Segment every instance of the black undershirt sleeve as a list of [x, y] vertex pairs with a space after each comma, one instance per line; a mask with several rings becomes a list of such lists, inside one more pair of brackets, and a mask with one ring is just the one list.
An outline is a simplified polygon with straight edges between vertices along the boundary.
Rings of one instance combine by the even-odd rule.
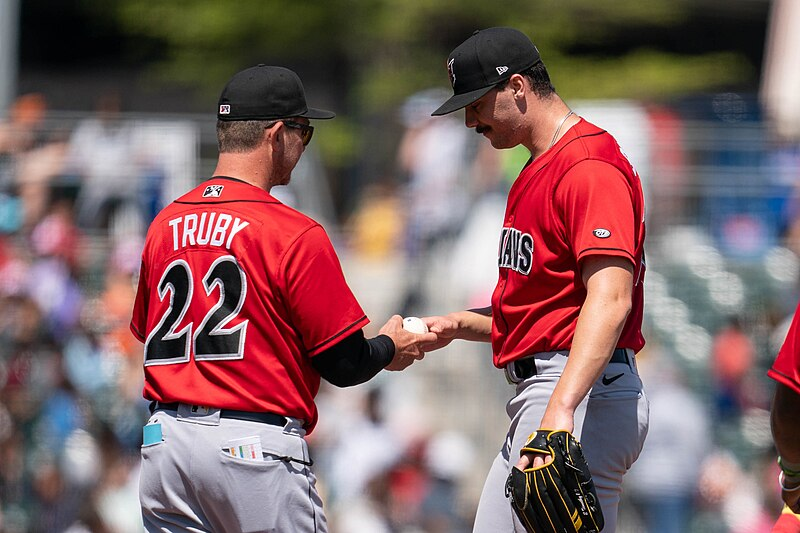
[[358, 330], [333, 346], [311, 358], [312, 365], [325, 380], [338, 387], [347, 387], [364, 383], [373, 377], [392, 361], [395, 353], [395, 345], [389, 336], [382, 335], [366, 340], [362, 330]]

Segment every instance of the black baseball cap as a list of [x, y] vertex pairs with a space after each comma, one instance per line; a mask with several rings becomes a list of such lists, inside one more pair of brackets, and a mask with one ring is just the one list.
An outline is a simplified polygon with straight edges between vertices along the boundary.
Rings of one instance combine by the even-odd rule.
[[296, 73], [289, 69], [283, 67], [260, 64], [239, 72], [232, 77], [220, 94], [217, 118], [224, 121], [264, 120], [295, 117], [305, 117], [311, 119], [330, 119], [336, 116], [334, 112], [307, 107], [303, 85]]
[[450, 54], [447, 61], [447, 67], [454, 95], [431, 114], [434, 116], [445, 115], [469, 105], [490, 91], [494, 86], [531, 67], [541, 60], [538, 49], [525, 34], [516, 29], [505, 27], [495, 27], [476, 31]]

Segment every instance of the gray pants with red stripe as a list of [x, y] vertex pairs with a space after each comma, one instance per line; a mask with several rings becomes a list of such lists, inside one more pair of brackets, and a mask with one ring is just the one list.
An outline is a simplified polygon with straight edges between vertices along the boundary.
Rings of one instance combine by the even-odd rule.
[[[627, 363], [610, 363], [576, 411], [574, 435], [580, 442], [594, 480], [605, 520], [604, 533], [613, 533], [616, 529], [617, 513], [622, 487], [622, 478], [640, 454], [648, 429], [649, 405], [632, 355]], [[509, 402], [506, 409], [511, 422], [504, 445], [496, 457], [485, 482], [478, 508], [473, 531], [477, 533], [501, 533], [526, 531], [512, 511], [504, 489], [510, 469], [519, 460], [519, 452], [531, 433], [537, 430], [546, 407], [567, 360], [566, 352], [546, 352], [535, 355], [536, 374], [516, 384], [516, 394]]]
[[[156, 411], [148, 421], [149, 430], [157, 429], [161, 438], [146, 439], [141, 451], [142, 460], [139, 491], [144, 523], [146, 531], [229, 532], [282, 531], [327, 533], [327, 526], [314, 475], [309, 467], [310, 460], [300, 421], [290, 419], [285, 427], [220, 417], [218, 409], [194, 414], [189, 406], [181, 405], [177, 411]], [[231, 440], [255, 437], [260, 440], [263, 458], [241, 458], [232, 453], [228, 444]]]

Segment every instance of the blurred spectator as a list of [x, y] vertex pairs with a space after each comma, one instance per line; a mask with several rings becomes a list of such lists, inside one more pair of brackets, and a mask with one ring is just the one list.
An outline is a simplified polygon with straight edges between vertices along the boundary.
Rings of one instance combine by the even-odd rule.
[[626, 476], [625, 487], [630, 490], [631, 499], [641, 515], [649, 533], [681, 533], [690, 530], [691, 519], [697, 510], [698, 465], [702, 464], [709, 452], [708, 439], [710, 432], [710, 418], [705, 407], [693, 391], [689, 389], [679, 368], [670, 357], [676, 357], [651, 346], [638, 363], [644, 381], [648, 382], [647, 393], [650, 403], [650, 427], [643, 451], [637, 461]]
[[716, 405], [718, 413], [724, 421], [741, 415], [743, 409], [747, 407], [749, 402], [746, 387], [746, 377], [751, 370], [755, 360], [755, 348], [751, 340], [743, 329], [739, 317], [731, 316], [725, 326], [714, 336], [712, 348], [712, 356], [713, 374], [715, 382]]
[[490, 192], [476, 200], [469, 219], [465, 222], [462, 232], [454, 244], [447, 268], [452, 274], [445, 282], [458, 294], [464, 295], [464, 308], [480, 308], [490, 301], [497, 282], [497, 260], [494, 252], [498, 242], [498, 228], [502, 226], [506, 203], [504, 195]]
[[656, 149], [651, 150], [651, 175], [658, 178], [649, 181], [653, 198], [658, 198], [658, 202], [651, 202], [648, 214], [648, 223], [657, 228], [673, 220], [680, 220], [691, 206], [685, 199], [690, 184], [686, 170], [686, 154], [684, 148], [684, 122], [675, 111], [662, 107], [652, 106], [647, 110], [651, 138], [659, 140]]
[[48, 208], [53, 183], [61, 173], [67, 148], [66, 136], [59, 131], [48, 128], [45, 124], [48, 103], [40, 93], [30, 93], [18, 97], [11, 107], [8, 120], [0, 125], [0, 231], [13, 232], [22, 229], [30, 230]]
[[142, 176], [137, 164], [135, 130], [131, 122], [123, 119], [121, 115], [121, 103], [119, 94], [111, 92], [101, 96], [97, 101], [95, 115], [83, 120], [78, 124], [70, 137], [65, 172], [76, 177], [80, 184], [76, 207], [78, 224], [82, 227], [91, 229], [108, 228], [115, 216], [138, 203], [137, 195]]
[[373, 481], [381, 486], [382, 490], [376, 491], [392, 530], [397, 531], [413, 531], [422, 524], [422, 508], [425, 497], [429, 489], [430, 478], [424, 462], [425, 440], [414, 443], [407, 449], [398, 462], [380, 476]]
[[77, 279], [80, 274], [79, 253], [81, 236], [73, 222], [70, 207], [65, 204], [58, 204], [33, 228], [30, 239], [32, 256], [29, 271], [29, 284], [27, 291], [35, 301], [43, 313], [49, 330], [54, 337], [63, 340], [77, 324], [83, 300], [83, 292]]
[[358, 207], [348, 223], [351, 246], [359, 258], [367, 261], [374, 260], [385, 260], [392, 257], [402, 246], [402, 233], [404, 226], [403, 217], [399, 198], [389, 185], [378, 183], [366, 187], [362, 195]]
[[[397, 160], [399, 168], [405, 177], [406, 191], [404, 205], [407, 217], [405, 247], [406, 253], [412, 266], [424, 272], [430, 251], [443, 244], [451, 242], [463, 224], [470, 201], [470, 182], [469, 131], [463, 127], [460, 120], [454, 117], [431, 117], [430, 115], [449, 94], [438, 89], [431, 89], [414, 94], [403, 105], [400, 111], [402, 123], [405, 130], [398, 149]], [[406, 291], [405, 301], [401, 309], [400, 315], [418, 314], [425, 290], [414, 281], [410, 281]], [[422, 280], [423, 276], [409, 276], [409, 280]]]
[[332, 459], [330, 477], [332, 501], [350, 502], [366, 493], [366, 489], [371, 480], [397, 462], [402, 452], [398, 445], [398, 441], [385, 423], [381, 402], [382, 393], [380, 388], [369, 388], [365, 395], [362, 415], [338, 435], [338, 440], [331, 449]]
[[46, 107], [46, 101], [42, 94], [36, 93], [29, 93], [18, 96], [8, 109], [8, 118], [0, 123], [0, 174], [3, 178], [0, 182], [4, 185], [11, 181], [14, 172], [12, 159], [14, 154], [22, 151], [31, 146], [37, 144], [37, 139], [41, 134], [39, 126], [44, 118]]
[[[427, 442], [424, 459], [429, 476], [428, 490], [422, 503], [421, 514], [421, 521], [424, 531], [431, 533], [458, 533], [471, 531], [471, 526], [466, 523], [459, 499], [459, 486], [469, 471], [466, 466], [474, 463], [474, 450], [470, 442], [461, 434], [457, 432], [444, 431], [435, 435]], [[471, 510], [469, 516], [475, 512]]]
[[521, 169], [530, 157], [530, 153], [522, 146], [500, 151], [493, 149], [490, 142], [482, 137], [477, 137], [473, 164], [469, 215], [465, 218], [454, 243], [446, 265], [449, 275], [444, 282], [448, 290], [463, 296], [463, 308], [483, 308], [490, 299], [497, 282], [497, 268], [496, 249], [505, 211], [508, 191]]
[[713, 451], [701, 466], [699, 483], [701, 502], [708, 509], [709, 525], [702, 525], [698, 528], [701, 532], [708, 529], [725, 531], [731, 533], [768, 533], [771, 529], [773, 520], [763, 506], [763, 494], [759, 487], [758, 481], [753, 474], [744, 469], [729, 451], [717, 449]]
[[330, 420], [315, 431], [314, 446], [318, 464], [328, 472], [323, 478], [330, 483], [324, 489], [331, 509], [329, 526], [332, 533], [358, 532], [363, 533], [459, 533], [471, 531], [471, 523], [464, 517], [473, 514], [474, 509], [464, 509], [460, 495], [465, 477], [470, 471], [465, 467], [473, 462], [475, 451], [471, 442], [459, 432], [444, 431], [428, 436], [425, 430], [399, 420], [397, 411], [385, 412], [383, 408], [383, 396], [389, 392], [383, 387], [371, 387], [365, 390], [346, 391], [330, 389], [323, 391], [326, 400], [320, 403], [323, 409], [337, 411], [325, 413], [321, 420]]

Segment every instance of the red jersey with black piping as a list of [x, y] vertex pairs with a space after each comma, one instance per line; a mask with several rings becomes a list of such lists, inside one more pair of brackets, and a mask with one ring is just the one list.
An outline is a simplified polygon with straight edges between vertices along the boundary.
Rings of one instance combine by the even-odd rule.
[[493, 326], [492, 339], [495, 366], [502, 367], [513, 360], [539, 352], [567, 349], [571, 346], [579, 313], [586, 297], [586, 290], [580, 274], [580, 262], [590, 255], [620, 256], [631, 262], [634, 270], [632, 308], [616, 346], [639, 351], [645, 343], [642, 333], [645, 223], [644, 202], [640, 179], [613, 137], [607, 132], [582, 119], [554, 145], [524, 167], [510, 190], [498, 252], [499, 279], [492, 297]]
[[320, 376], [312, 367], [310, 358], [368, 324], [368, 319], [346, 283], [338, 258], [324, 229], [314, 220], [285, 205], [260, 188], [232, 178], [214, 177], [167, 206], [151, 223], [142, 256], [142, 265], [131, 325], [132, 333], [145, 344], [144, 365], [145, 379], [144, 398], [166, 402], [176, 402], [255, 412], [270, 412], [305, 420], [310, 433], [318, 417], [314, 400], [320, 385]]

